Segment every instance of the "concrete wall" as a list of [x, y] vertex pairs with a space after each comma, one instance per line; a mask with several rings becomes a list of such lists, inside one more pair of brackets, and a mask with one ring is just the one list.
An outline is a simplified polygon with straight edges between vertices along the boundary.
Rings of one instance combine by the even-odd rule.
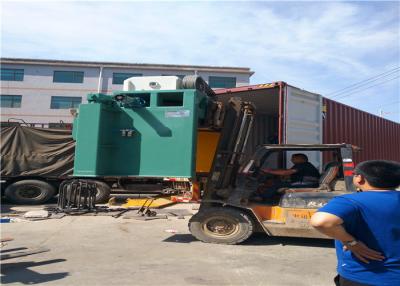
[[[86, 95], [91, 92], [97, 92], [100, 71], [100, 67], [64, 66], [60, 65], [6, 64], [2, 64], [2, 68], [24, 69], [24, 81], [1, 81], [1, 94], [6, 95], [22, 95], [21, 108], [1, 108], [1, 121], [5, 122], [12, 118], [22, 119], [28, 123], [59, 123], [60, 120], [66, 123], [70, 123], [73, 119], [69, 109], [50, 109], [51, 96], [81, 97], [83, 103], [86, 102]], [[144, 76], [173, 75], [184, 75], [195, 74], [195, 70], [163, 70], [119, 68], [111, 68], [105, 67], [102, 76], [101, 92], [108, 93], [122, 89], [122, 84], [112, 84], [113, 73], [138, 73]], [[54, 71], [64, 71], [84, 71], [84, 77], [83, 83], [57, 83], [53, 82], [53, 77]], [[249, 85], [249, 74], [232, 73], [210, 72], [211, 73], [199, 72], [197, 74], [203, 77], [207, 82], [209, 76], [219, 76], [236, 77], [236, 85], [239, 86]]]

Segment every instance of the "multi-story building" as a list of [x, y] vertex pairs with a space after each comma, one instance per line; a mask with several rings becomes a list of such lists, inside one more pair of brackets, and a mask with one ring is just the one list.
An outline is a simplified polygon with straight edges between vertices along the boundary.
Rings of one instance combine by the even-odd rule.
[[182, 76], [196, 74], [204, 78], [212, 88], [227, 88], [248, 85], [250, 77], [253, 73], [249, 68], [237, 67], [224, 67], [177, 65], [120, 63], [50, 60], [6, 58], [1, 58], [1, 92], [0, 96], [1, 108], [1, 122], [8, 122], [23, 121], [27, 123], [39, 123], [55, 127], [63, 123], [70, 123], [73, 119], [70, 110], [85, 102], [87, 94], [93, 92], [111, 93], [118, 90], [122, 90], [123, 82], [126, 78], [137, 76], [152, 76], [171, 75]]

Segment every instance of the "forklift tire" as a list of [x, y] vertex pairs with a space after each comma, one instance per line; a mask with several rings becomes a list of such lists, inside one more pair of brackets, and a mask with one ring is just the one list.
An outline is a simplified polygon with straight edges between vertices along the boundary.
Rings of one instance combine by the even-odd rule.
[[108, 202], [108, 201], [110, 197], [111, 188], [105, 183], [100, 181], [92, 181], [90, 182], [96, 183], [97, 187], [96, 197], [95, 199], [95, 203], [99, 203], [99, 204]]
[[221, 244], [238, 244], [243, 242], [251, 236], [254, 231], [255, 227], [254, 221], [249, 215], [242, 211], [233, 208], [225, 207], [214, 207], [201, 210], [190, 219], [189, 224], [189, 229], [192, 235], [202, 242]]
[[44, 181], [36, 180], [22, 180], [13, 183], [8, 186], [5, 191], [5, 197], [10, 201], [16, 204], [27, 204], [31, 205], [36, 204], [41, 204], [46, 202], [53, 197], [56, 193], [55, 187], [48, 183]]

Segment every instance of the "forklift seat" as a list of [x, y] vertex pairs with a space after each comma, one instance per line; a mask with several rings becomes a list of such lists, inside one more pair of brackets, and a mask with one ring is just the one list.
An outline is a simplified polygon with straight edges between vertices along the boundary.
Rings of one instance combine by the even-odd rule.
[[321, 176], [319, 180], [319, 187], [315, 188], [282, 188], [278, 190], [278, 193], [283, 194], [287, 193], [308, 192], [315, 192], [328, 191], [328, 192], [332, 191], [332, 186], [338, 174], [340, 165], [339, 162], [333, 161], [328, 163], [324, 166], [324, 171]]

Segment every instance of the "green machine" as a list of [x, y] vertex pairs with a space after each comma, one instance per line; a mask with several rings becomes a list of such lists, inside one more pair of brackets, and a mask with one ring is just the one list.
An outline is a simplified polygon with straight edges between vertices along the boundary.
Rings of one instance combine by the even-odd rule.
[[73, 126], [73, 136], [76, 142], [74, 169], [74, 176], [81, 177], [96, 177], [101, 176], [120, 177], [149, 177], [160, 178], [165, 177], [190, 178], [194, 176], [198, 124], [206, 120], [210, 100], [212, 92], [201, 78], [197, 77], [191, 80], [191, 84], [185, 84], [182, 89], [166, 90], [157, 89], [149, 90], [121, 91], [110, 95], [94, 93], [88, 95], [88, 104], [80, 104]]

